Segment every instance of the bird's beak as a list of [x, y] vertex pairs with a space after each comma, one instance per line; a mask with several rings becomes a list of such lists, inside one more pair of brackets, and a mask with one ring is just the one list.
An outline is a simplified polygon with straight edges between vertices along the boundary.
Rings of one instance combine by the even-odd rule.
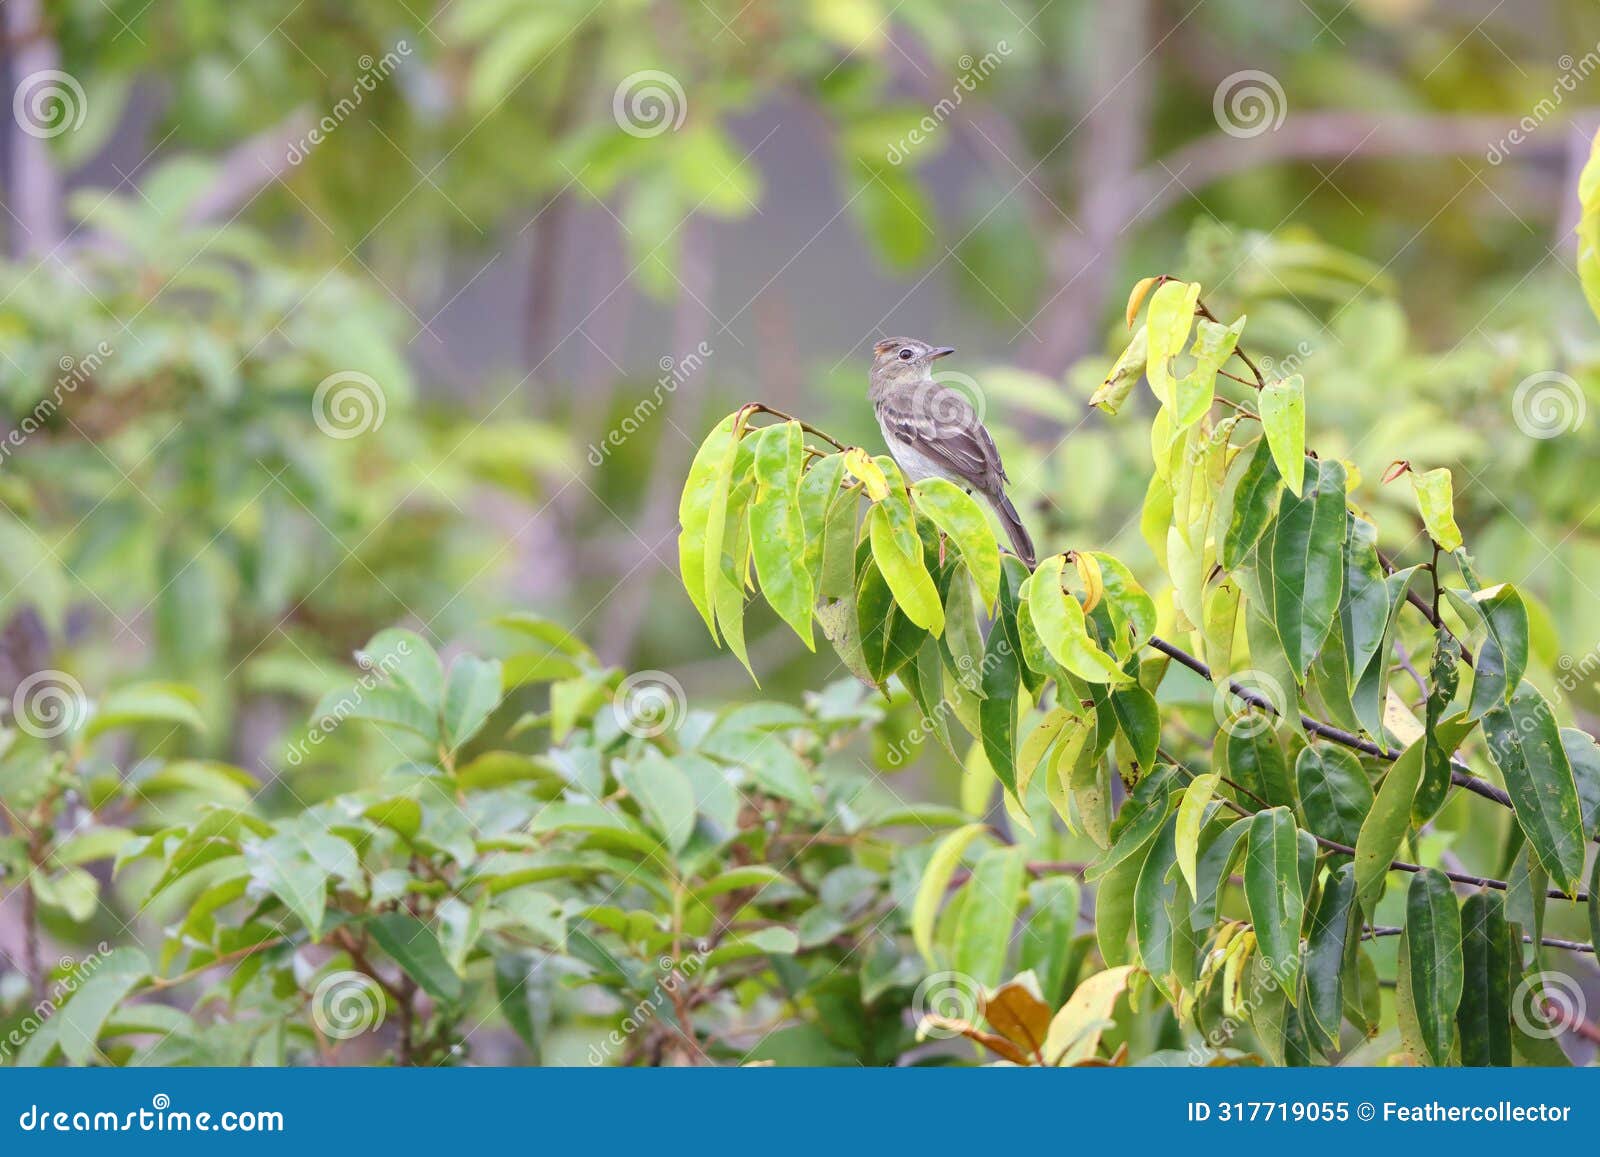
[[945, 357], [956, 352], [954, 347], [941, 347], [933, 350], [929, 355], [930, 359], [937, 359]]

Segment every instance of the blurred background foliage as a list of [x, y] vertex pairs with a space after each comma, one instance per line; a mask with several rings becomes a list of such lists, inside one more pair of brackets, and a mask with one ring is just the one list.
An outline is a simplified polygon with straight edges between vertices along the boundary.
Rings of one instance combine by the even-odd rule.
[[[1408, 495], [1377, 482], [1393, 458], [1455, 470], [1457, 515], [1486, 572], [1515, 581], [1530, 599], [1541, 668], [1580, 666], [1569, 707], [1592, 728], [1600, 703], [1584, 660], [1600, 640], [1600, 526], [1590, 471], [1599, 440], [1592, 418], [1548, 440], [1517, 432], [1511, 398], [1529, 374], [1558, 370], [1600, 402], [1600, 348], [1573, 269], [1577, 179], [1600, 108], [1600, 15], [1587, 0], [1309, 0], [1305, 3], [1042, 0], [458, 0], [437, 4], [389, 0], [7, 0], [4, 34], [6, 92], [45, 68], [71, 77], [65, 121], [28, 133], [19, 113], [1, 125], [7, 259], [0, 267], [0, 404], [8, 431], [34, 428], [0, 460], [0, 693], [44, 667], [70, 672], [93, 697], [134, 681], [182, 680], [206, 728], [184, 732], [184, 753], [235, 763], [263, 787], [262, 807], [286, 811], [362, 784], [393, 756], [382, 736], [347, 727], [297, 765], [285, 755], [320, 696], [347, 682], [350, 653], [383, 626], [402, 622], [441, 650], [495, 647], [486, 623], [508, 608], [537, 608], [590, 642], [606, 664], [672, 670], [698, 705], [746, 695], [746, 675], [709, 640], [677, 588], [672, 550], [678, 488], [700, 432], [739, 401], [759, 398], [875, 448], [864, 375], [872, 341], [903, 331], [960, 347], [1042, 549], [1110, 549], [1160, 588], [1136, 527], [1149, 453], [1141, 422], [1109, 423], [1084, 404], [1121, 344], [1120, 297], [1132, 277], [1158, 269], [1203, 282], [1219, 315], [1249, 314], [1252, 345], [1307, 376], [1318, 451], [1359, 467], [1358, 501], [1400, 542], [1418, 529]], [[789, 700], [840, 675], [830, 656], [807, 654], [768, 611], [752, 609], [750, 644], [768, 696]], [[319, 384], [352, 372], [377, 383], [381, 422], [355, 437], [329, 437], [317, 422]], [[1246, 69], [1269, 76], [1268, 128], [1227, 131], [1219, 87]], [[960, 771], [933, 751], [899, 792], [951, 802]], [[158, 733], [109, 753], [129, 766], [180, 741]], [[879, 730], [880, 752], [914, 714], [901, 704]]]

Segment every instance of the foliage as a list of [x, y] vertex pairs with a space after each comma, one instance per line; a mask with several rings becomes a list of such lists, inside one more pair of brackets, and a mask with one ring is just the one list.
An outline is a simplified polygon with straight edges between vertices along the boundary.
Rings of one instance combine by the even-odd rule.
[[[751, 558], [770, 602], [769, 574], [805, 574], [820, 597], [814, 613], [842, 661], [865, 682], [884, 690], [898, 677], [921, 708], [924, 726], [950, 748], [954, 721], [971, 736], [981, 774], [998, 782], [1012, 822], [1048, 847], [1056, 821], [1100, 846], [1085, 876], [1096, 884], [1095, 927], [1100, 958], [1158, 993], [1189, 1038], [1229, 1046], [1238, 1015], [1252, 1026], [1255, 1052], [1278, 1062], [1345, 1055], [1359, 1035], [1399, 1032], [1392, 1050], [1420, 1064], [1483, 1057], [1477, 1044], [1457, 1046], [1455, 1020], [1516, 1044], [1527, 1059], [1546, 1053], [1503, 995], [1546, 983], [1540, 940], [1547, 900], [1600, 909], [1600, 895], [1584, 894], [1585, 842], [1600, 837], [1600, 786], [1593, 738], [1566, 727], [1530, 678], [1529, 611], [1516, 587], [1481, 581], [1453, 516], [1451, 472], [1396, 463], [1379, 485], [1409, 474], [1427, 560], [1401, 568], [1380, 550], [1355, 463], [1319, 457], [1307, 445], [1305, 378], [1268, 379], [1239, 344], [1245, 319], [1224, 326], [1200, 298], [1200, 285], [1162, 276], [1139, 283], [1127, 307], [1130, 329], [1143, 309], [1146, 321], [1093, 400], [1115, 413], [1143, 374], [1158, 404], [1148, 430], [1152, 466], [1139, 530], [1166, 573], [1158, 600], [1114, 556], [1075, 550], [1046, 557], [1032, 573], [999, 548], [975, 504], [956, 520], [880, 457], [866, 470], [859, 449], [805, 447], [807, 470], [762, 477], [760, 449], [782, 437], [799, 454], [807, 430], [795, 419], [756, 430], [752, 405], [722, 421], [695, 457], [684, 502], [707, 517], [684, 520], [680, 549], [684, 582], [714, 633], [739, 650]], [[1412, 863], [1442, 811], [1470, 805], [1511, 810], [1502, 861], [1519, 873], [1508, 883]], [[1473, 949], [1515, 964], [1503, 983], [1462, 986], [1463, 929], [1451, 880], [1509, 892], [1491, 938]], [[1006, 961], [1012, 914], [1004, 908], [986, 936], [967, 916], [994, 907], [975, 884], [1005, 874], [995, 851], [976, 859], [946, 951], [958, 960]], [[929, 925], [967, 842], [951, 836], [924, 875], [919, 944], [931, 959]], [[807, 536], [753, 536], [755, 510], [774, 501], [794, 506]], [[1393, 1006], [1381, 1002], [1368, 940], [1399, 934]], [[1427, 637], [1434, 655], [1426, 678], [1407, 669], [1403, 638]], [[1211, 682], [1216, 742], [1192, 701], [1195, 677]], [[991, 966], [976, 971], [991, 988], [1001, 978]], [[807, 638], [811, 623], [784, 616]], [[1236, 356], [1247, 377], [1223, 369]]]

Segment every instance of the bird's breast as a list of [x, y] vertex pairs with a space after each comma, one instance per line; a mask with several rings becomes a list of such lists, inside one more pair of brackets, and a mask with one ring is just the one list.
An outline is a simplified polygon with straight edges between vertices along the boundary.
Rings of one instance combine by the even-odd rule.
[[900, 438], [886, 425], [880, 421], [880, 430], [891, 455], [909, 482], [917, 482], [931, 477], [948, 478], [950, 472], [916, 445]]

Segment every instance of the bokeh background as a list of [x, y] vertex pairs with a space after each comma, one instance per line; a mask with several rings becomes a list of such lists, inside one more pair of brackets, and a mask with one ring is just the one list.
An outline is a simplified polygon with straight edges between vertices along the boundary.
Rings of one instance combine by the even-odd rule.
[[[1133, 279], [1165, 271], [1200, 280], [1219, 315], [1249, 314], [1251, 348], [1306, 376], [1315, 444], [1360, 470], [1359, 499], [1399, 542], [1415, 539], [1409, 489], [1378, 484], [1395, 457], [1455, 470], [1458, 516], [1483, 568], [1531, 595], [1538, 658], [1592, 729], [1600, 618], [1600, 498], [1595, 492], [1597, 342], [1573, 267], [1578, 175], [1600, 116], [1600, 11], [1588, 0], [900, 0], [4, 0], [0, 303], [0, 700], [42, 667], [69, 672], [92, 695], [137, 675], [200, 686], [212, 752], [261, 778], [266, 803], [320, 799], [360, 778], [365, 740], [351, 733], [298, 761], [286, 749], [318, 696], [347, 679], [350, 653], [383, 625], [407, 624], [445, 650], [484, 643], [495, 614], [533, 608], [570, 625], [613, 664], [670, 671], [697, 704], [748, 693], [748, 676], [710, 641], [676, 581], [678, 486], [702, 432], [741, 401], [760, 400], [878, 450], [864, 388], [872, 342], [905, 333], [960, 348], [948, 364], [986, 411], [1041, 549], [1107, 548], [1160, 585], [1134, 524], [1146, 479], [1143, 427], [1089, 411], [1085, 402], [1122, 343], [1122, 302]], [[752, 608], [751, 653], [767, 694], [790, 698], [841, 675], [831, 654], [810, 655], [765, 609]], [[958, 773], [933, 751], [907, 794], [948, 795]]]

